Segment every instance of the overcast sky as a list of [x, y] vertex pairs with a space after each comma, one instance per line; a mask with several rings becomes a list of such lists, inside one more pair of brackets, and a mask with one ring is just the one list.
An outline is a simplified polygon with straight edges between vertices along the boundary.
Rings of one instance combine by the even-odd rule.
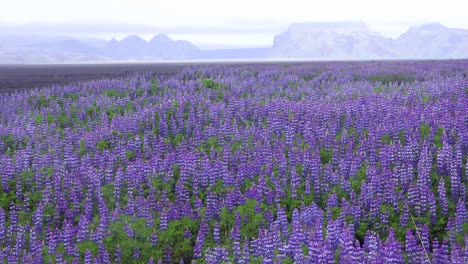
[[217, 0], [83, 0], [76, 1], [55, 0], [0, 0], [0, 34], [18, 33], [55, 34], [64, 34], [82, 37], [121, 38], [128, 34], [139, 34], [146, 39], [159, 33], [165, 33], [176, 39], [185, 39], [201, 46], [219, 45], [223, 46], [242, 46], [271, 45], [275, 34], [286, 29], [288, 24], [295, 22], [334, 21], [364, 21], [370, 28], [390, 37], [396, 37], [410, 26], [430, 22], [439, 22], [449, 27], [468, 28], [467, 12], [468, 8], [468, 1], [464, 0], [397, 0], [387, 1], [365, 0], [289, 0], [285, 1], [267, 0], [235, 0], [231, 1]]

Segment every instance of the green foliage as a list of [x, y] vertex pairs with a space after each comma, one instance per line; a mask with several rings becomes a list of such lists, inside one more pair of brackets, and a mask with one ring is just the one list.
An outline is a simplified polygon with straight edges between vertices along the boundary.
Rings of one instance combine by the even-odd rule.
[[126, 150], [126, 158], [129, 160], [134, 160], [136, 156], [136, 153], [130, 150]]
[[326, 164], [330, 162], [332, 158], [332, 154], [333, 155], [331, 151], [327, 151], [327, 149], [325, 148], [321, 148], [320, 151], [320, 159], [322, 164]]
[[[399, 85], [406, 83], [411, 83], [415, 81], [415, 77], [409, 76], [405, 74], [378, 74], [373, 76], [362, 78], [364, 79], [372, 82], [381, 83], [384, 85], [388, 85], [392, 83]], [[357, 79], [361, 79], [358, 75]]]
[[314, 79], [315, 77], [316, 79], [316, 76], [311, 74], [307, 74], [309, 75], [303, 75], [302, 78], [304, 81], [310, 81]]
[[109, 122], [113, 120], [112, 119], [117, 115], [121, 115], [124, 112], [122, 107], [120, 106], [116, 107], [118, 108], [110, 108], [106, 109], [106, 112]]
[[16, 193], [15, 195], [14, 191], [9, 191], [11, 192], [7, 193], [3, 190], [1, 186], [0, 187], [0, 191], [1, 189], [0, 196], [0, 207], [4, 209], [5, 211], [9, 211], [9, 207], [12, 202], [16, 201]]
[[235, 219], [235, 213], [233, 212], [229, 213], [229, 211], [225, 208], [227, 207], [222, 207], [219, 216], [220, 236], [223, 243], [230, 243], [229, 238], [230, 232], [232, 229], [234, 225]]
[[240, 212], [242, 217], [248, 216], [249, 221], [243, 225], [242, 224], [241, 231], [242, 238], [246, 237], [251, 238], [256, 238], [258, 235], [259, 227], [263, 224], [265, 224], [265, 220], [263, 216], [263, 213], [258, 213], [258, 214], [254, 212], [257, 202], [254, 200], [250, 199], [249, 198], [244, 205], [238, 207], [236, 210]]
[[111, 183], [104, 185], [101, 187], [103, 192], [103, 196], [106, 202], [106, 204], [110, 210], [114, 209], [115, 203], [114, 194], [113, 196], [114, 188], [114, 183]]
[[382, 142], [386, 144], [391, 144], [393, 141], [391, 137], [390, 138], [389, 134], [385, 134], [382, 138]]
[[96, 106], [91, 106], [86, 109], [86, 115], [91, 118], [93, 118], [100, 110], [100, 108]]
[[401, 144], [404, 145], [406, 144], [405, 137], [405, 133], [406, 133], [404, 129], [401, 129], [398, 134], [398, 137]]
[[[18, 178], [10, 179], [8, 183], [8, 191], [3, 189], [2, 185], [0, 185], [0, 208], [2, 208], [8, 212], [10, 208], [10, 204], [14, 203], [18, 205], [28, 205], [30, 209], [35, 209], [37, 204], [42, 198], [42, 192], [35, 191], [36, 184], [33, 180], [35, 175], [31, 170], [27, 170], [20, 173], [19, 178], [22, 183], [29, 183], [22, 185], [22, 193], [28, 195], [30, 201], [25, 201], [16, 196], [16, 187]], [[25, 212], [20, 212], [20, 222], [23, 224], [30, 221], [30, 214]]]
[[355, 193], [358, 195], [362, 192], [361, 191], [362, 182], [366, 180], [367, 178], [366, 174], [367, 166], [366, 164], [365, 166], [363, 166], [357, 171], [356, 176], [357, 177], [351, 178], [350, 177], [351, 186]]
[[134, 107], [132, 102], [127, 102], [125, 106], [125, 112], [128, 112], [126, 113], [134, 111]]
[[217, 99], [216, 101], [223, 101], [224, 99], [225, 94], [224, 93], [222, 90], [218, 90], [217, 92], [217, 96], [216, 100]]
[[287, 196], [281, 199], [280, 202], [281, 205], [286, 208], [286, 213], [288, 217], [289, 220], [293, 219], [292, 218], [292, 213], [295, 209], [299, 209], [303, 203], [303, 200], [300, 198], [293, 198], [292, 195], [291, 190], [286, 190]]
[[59, 127], [63, 129], [72, 125], [69, 119], [68, 120], [68, 116], [64, 114], [60, 114], [57, 118], [57, 122], [59, 123]]
[[433, 237], [439, 241], [442, 241], [446, 234], [446, 227], [448, 220], [448, 219], [446, 216], [438, 215], [435, 225], [431, 226], [431, 230], [430, 228], [431, 233], [431, 237]]
[[128, 93], [126, 92], [121, 92], [114, 90], [110, 89], [112, 90], [106, 90], [102, 92], [103, 95], [108, 97], [116, 99], [120, 98], [124, 98], [128, 96]]
[[96, 256], [98, 253], [98, 246], [95, 242], [87, 240], [80, 243], [77, 243], [77, 246], [79, 250], [80, 254], [81, 255], [83, 256], [86, 250], [90, 250], [93, 256]]
[[368, 136], [368, 129], [367, 128], [363, 130], [361, 134], [361, 135], [363, 138], [367, 138]]
[[43, 115], [41, 114], [37, 114], [34, 118], [34, 122], [38, 125], [42, 123], [43, 121]]
[[[121, 216], [121, 220], [110, 223], [109, 230], [110, 235], [105, 238], [104, 243], [111, 256], [115, 253], [117, 246], [120, 246], [122, 254], [122, 262], [127, 263], [130, 261], [134, 261], [133, 256], [133, 251], [136, 249], [140, 250], [141, 257], [140, 257], [139, 261], [144, 261], [148, 262], [151, 256], [161, 257], [162, 251], [152, 247], [147, 238], [151, 236], [152, 232], [152, 228], [145, 225], [146, 221], [143, 219], [137, 219], [136, 221], [132, 222], [130, 217], [125, 216]], [[128, 237], [123, 228], [126, 222], [133, 228], [135, 236], [131, 238]]]
[[149, 94], [152, 96], [158, 95], [159, 91], [159, 82], [157, 80], [153, 80], [151, 83], [151, 88], [150, 86]]
[[180, 133], [178, 134], [174, 137], [170, 137], [170, 139], [169, 139], [171, 144], [174, 148], [181, 144], [185, 139], [185, 135]]
[[231, 143], [231, 148], [232, 152], [236, 152], [238, 150], [242, 149], [243, 143], [242, 141], [235, 141]]
[[424, 95], [423, 95], [421, 99], [423, 103], [429, 103], [431, 101], [431, 97]]
[[421, 140], [423, 140], [429, 136], [430, 134], [431, 129], [430, 125], [426, 124], [420, 124], [419, 129], [420, 134], [421, 138]]
[[104, 139], [102, 140], [97, 143], [97, 147], [101, 153], [105, 150], [109, 150], [110, 148], [110, 141], [108, 139]]
[[135, 95], [137, 96], [135, 97], [141, 97], [145, 94], [145, 90], [142, 88], [137, 88], [136, 91]]
[[224, 84], [215, 82], [215, 81], [209, 78], [206, 78], [202, 80], [202, 86], [206, 88], [215, 90], [228, 89], [228, 87]]
[[288, 86], [295, 89], [296, 90], [297, 90], [299, 83], [290, 81], [288, 82]]
[[77, 117], [77, 113], [78, 109], [77, 106], [73, 104], [74, 105], [70, 105], [70, 115], [72, 119], [76, 119]]
[[[170, 246], [173, 250], [173, 259], [179, 260], [184, 259], [186, 263], [190, 263], [190, 261], [193, 255], [193, 246], [195, 241], [195, 237], [198, 231], [199, 226], [198, 221], [186, 217], [181, 220], [178, 220], [170, 222], [167, 230], [163, 231], [159, 234], [159, 242], [162, 249]], [[190, 229], [192, 236], [192, 241], [184, 239], [184, 234], [186, 229]]]
[[158, 178], [152, 178], [151, 180], [151, 184], [155, 189], [159, 190], [163, 191], [162, 190], [166, 191], [167, 194], [168, 192], [168, 198], [172, 201], [174, 197], [172, 192], [173, 192], [175, 182], [172, 178], [170, 181], [165, 181], [160, 177], [156, 177]]
[[334, 263], [339, 263], [339, 258], [341, 250], [341, 249], [339, 246], [334, 252]]
[[442, 136], [444, 131], [443, 127], [439, 127], [437, 131], [434, 136], [434, 145], [438, 148], [442, 148], [443, 146], [442, 140]]
[[[257, 201], [252, 199], [248, 199], [245, 204], [239, 206], [230, 213], [224, 206], [221, 210], [219, 217], [220, 233], [220, 237], [223, 244], [231, 245], [231, 242], [229, 236], [234, 224], [235, 217], [238, 211], [241, 216], [241, 219], [245, 219], [246, 216], [249, 220], [248, 222], [242, 224], [240, 232], [242, 241], [246, 237], [250, 239], [258, 237], [259, 226], [266, 224], [263, 213], [255, 213], [255, 208], [257, 205]], [[214, 241], [209, 241], [212, 243]]]
[[5, 148], [5, 153], [10, 156], [16, 153], [17, 149], [18, 151], [20, 146], [19, 142], [14, 139], [12, 135], [9, 135], [5, 136], [1, 136], [1, 140], [3, 141]]
[[201, 151], [207, 153], [209, 156], [212, 150], [213, 150], [219, 153], [220, 152], [224, 149], [223, 148], [219, 143], [219, 141], [218, 137], [211, 137], [206, 140], [207, 141], [201, 142], [199, 149], [198, 147], [199, 151]]
[[[134, 106], [132, 102], [127, 102], [124, 107], [121, 105], [113, 106], [106, 109], [106, 113], [108, 117], [109, 123], [115, 116], [120, 115], [124, 115], [125, 113], [129, 113], [134, 111]], [[98, 112], [100, 112], [99, 106], [95, 111]]]
[[84, 141], [80, 141], [80, 145], [79, 152], [80, 157], [83, 157], [86, 153], [85, 143]]
[[206, 78], [202, 80], [202, 83], [204, 87], [211, 89], [213, 89], [217, 87], [217, 85], [212, 79]]
[[219, 179], [216, 183], [212, 188], [212, 190], [214, 193], [221, 194], [225, 193], [226, 190], [222, 179]]
[[362, 220], [359, 224], [359, 225], [355, 232], [355, 236], [358, 241], [359, 239], [360, 244], [362, 245], [364, 243], [364, 239], [366, 234], [370, 227], [370, 226], [363, 221]]
[[[122, 252], [122, 262], [127, 263], [133, 261], [133, 249], [139, 249], [141, 257], [138, 261], [142, 263], [147, 263], [152, 256], [156, 260], [161, 259], [165, 248], [170, 247], [173, 251], [172, 259], [184, 259], [186, 263], [189, 263], [193, 255], [193, 247], [198, 230], [199, 222], [188, 217], [170, 222], [166, 230], [160, 230], [152, 226], [146, 225], [146, 219], [140, 218], [133, 221], [131, 217], [125, 216], [121, 216], [119, 221], [111, 223], [109, 229], [111, 235], [105, 238], [105, 244], [110, 254], [114, 253], [119, 244]], [[156, 247], [153, 247], [148, 239], [154, 231], [158, 231], [158, 243]], [[134, 237], [128, 237], [123, 228], [126, 222], [134, 229]], [[184, 235], [187, 228], [192, 235], [191, 239], [187, 240]]]
[[43, 95], [41, 95], [38, 100], [36, 104], [36, 107], [40, 109], [41, 108], [46, 108], [48, 107], [51, 100], [51, 98], [45, 98], [45, 96]]
[[340, 214], [341, 212], [341, 208], [338, 206], [333, 207], [331, 208], [332, 212], [332, 219], [336, 220]]
[[79, 94], [75, 93], [67, 93], [69, 94], [65, 94], [64, 96], [67, 100], [69, 98], [73, 100], [71, 101], [77, 101], [79, 97]]
[[373, 88], [373, 92], [376, 94], [381, 94], [383, 90], [383, 86], [377, 86]]

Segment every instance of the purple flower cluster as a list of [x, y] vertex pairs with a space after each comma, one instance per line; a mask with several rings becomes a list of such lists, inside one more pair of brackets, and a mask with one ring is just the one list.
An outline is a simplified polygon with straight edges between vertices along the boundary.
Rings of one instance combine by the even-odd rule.
[[467, 171], [468, 141], [468, 61], [463, 61], [429, 62], [320, 63], [294, 66], [245, 66], [189, 67], [172, 77], [160, 77], [138, 73], [122, 79], [107, 79], [51, 88], [0, 95], [0, 263], [398, 263], [468, 263]]

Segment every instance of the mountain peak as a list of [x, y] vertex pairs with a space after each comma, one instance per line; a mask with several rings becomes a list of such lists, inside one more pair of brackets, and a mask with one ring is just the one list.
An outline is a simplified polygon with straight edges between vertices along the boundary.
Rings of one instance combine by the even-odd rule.
[[146, 43], [146, 41], [137, 35], [130, 35], [121, 40], [121, 42], [130, 43]]
[[173, 41], [168, 35], [164, 34], [159, 34], [155, 36], [150, 40], [150, 43], [172, 43]]
[[349, 22], [321, 22], [293, 24], [289, 27], [287, 31], [275, 36], [272, 51], [274, 56], [280, 57], [297, 58], [355, 58], [359, 59], [378, 58], [392, 58], [394, 55], [391, 45], [391, 40], [386, 38], [380, 34], [369, 29], [363, 21], [351, 21]]
[[159, 34], [153, 37], [153, 39], [170, 39], [170, 37], [166, 34], [160, 33], [162, 34]]
[[428, 23], [416, 27], [412, 27], [412, 29], [425, 30], [430, 30], [432, 31], [445, 30], [449, 28], [445, 26], [440, 23]]

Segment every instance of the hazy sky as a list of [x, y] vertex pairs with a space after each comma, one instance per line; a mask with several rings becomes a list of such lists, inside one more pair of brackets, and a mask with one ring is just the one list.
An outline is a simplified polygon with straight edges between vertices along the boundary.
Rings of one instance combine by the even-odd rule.
[[396, 0], [388, 1], [366, 0], [289, 0], [285, 1], [265, 0], [237, 0], [233, 1], [213, 0], [131, 0], [81, 0], [77, 1], [55, 0], [0, 0], [0, 34], [7, 34], [13, 32], [33, 32], [39, 34], [66, 34], [70, 35], [109, 38], [114, 37], [119, 38], [131, 33], [139, 34], [146, 38], [159, 33], [166, 33], [176, 39], [185, 39], [202, 46], [218, 45], [231, 46], [272, 45], [274, 34], [286, 29], [288, 24], [295, 22], [333, 21], [351, 21], [362, 20], [372, 29], [390, 37], [396, 37], [410, 26], [430, 22], [440, 22], [448, 27], [468, 28], [466, 13], [468, 9], [468, 1], [460, 0]]

